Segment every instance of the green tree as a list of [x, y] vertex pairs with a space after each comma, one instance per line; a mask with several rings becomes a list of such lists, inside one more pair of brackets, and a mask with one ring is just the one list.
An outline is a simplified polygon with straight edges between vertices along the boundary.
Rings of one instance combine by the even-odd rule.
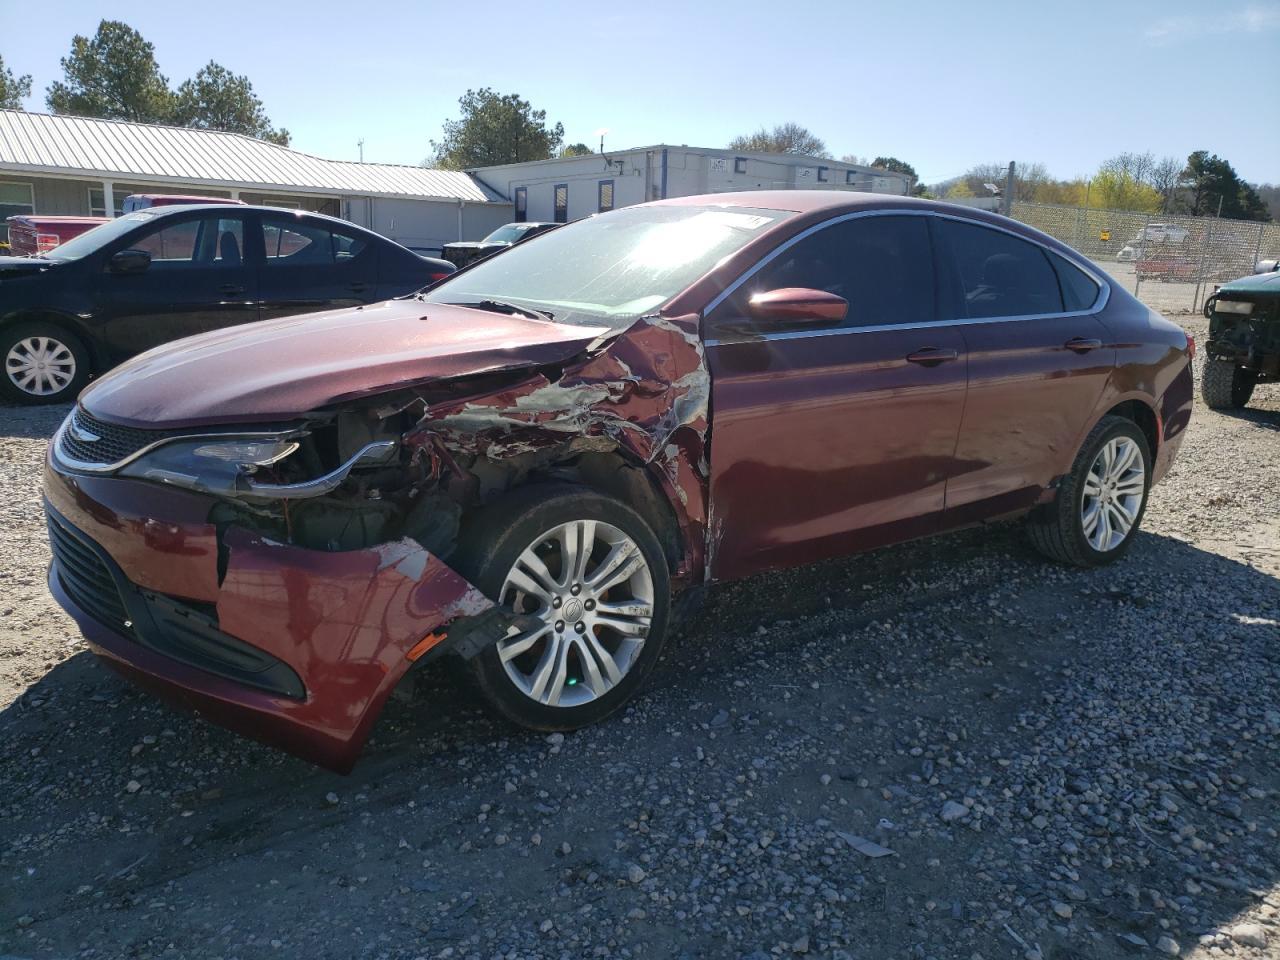
[[830, 157], [825, 142], [806, 128], [795, 123], [790, 122], [774, 126], [771, 131], [761, 127], [756, 133], [736, 137], [729, 142], [727, 149], [742, 152], [789, 154], [826, 158]]
[[1153, 213], [1160, 212], [1163, 204], [1163, 199], [1160, 193], [1148, 183], [1135, 178], [1132, 173], [1122, 169], [1109, 169], [1106, 164], [1094, 177], [1089, 187], [1090, 205], [1106, 209]]
[[23, 98], [30, 95], [32, 84], [32, 79], [30, 75], [17, 76], [4, 65], [3, 57], [0, 57], [0, 109], [21, 110]]
[[908, 175], [914, 180], [918, 180], [918, 175], [913, 166], [894, 157], [890, 157], [878, 156], [872, 161], [871, 166], [897, 173]]
[[591, 156], [594, 152], [590, 147], [583, 143], [579, 142], [565, 147], [560, 155], [563, 157]]
[[173, 121], [184, 126], [238, 133], [264, 139], [287, 147], [290, 141], [290, 133], [285, 129], [274, 130], [247, 76], [236, 75], [215, 62], [211, 61], [191, 79], [184, 82], [178, 89], [175, 100]]
[[1195, 215], [1217, 215], [1220, 211], [1221, 217], [1236, 219], [1265, 220], [1269, 217], [1267, 208], [1253, 187], [1241, 179], [1228, 161], [1206, 151], [1200, 150], [1190, 154], [1179, 181], [1181, 192], [1179, 199], [1186, 212]]
[[459, 100], [461, 118], [445, 121], [441, 142], [431, 141], [433, 156], [427, 163], [446, 169], [460, 170], [475, 167], [553, 158], [563, 139], [563, 126], [560, 122], [550, 127], [546, 122], [546, 110], [533, 110], [530, 103], [513, 94], [499, 94], [488, 87], [477, 90], [468, 90]]
[[48, 89], [46, 100], [49, 109], [56, 113], [145, 122], [169, 122], [173, 113], [173, 95], [155, 60], [153, 45], [126, 24], [118, 21], [102, 20], [93, 39], [75, 35], [70, 55], [60, 60], [66, 81], [54, 82]]

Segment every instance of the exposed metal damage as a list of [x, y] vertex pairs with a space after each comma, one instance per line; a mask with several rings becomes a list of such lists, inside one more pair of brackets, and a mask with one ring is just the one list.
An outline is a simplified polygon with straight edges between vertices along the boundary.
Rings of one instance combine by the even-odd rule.
[[[247, 601], [246, 563], [275, 581], [272, 589], [288, 593], [287, 570], [325, 581], [328, 600], [290, 613], [320, 620], [341, 616], [343, 588], [371, 578], [402, 597], [385, 610], [411, 633], [412, 585], [441, 579], [441, 567], [464, 584], [448, 604], [431, 610], [447, 628], [451, 641], [441, 647], [468, 657], [500, 637], [512, 624], [491, 611], [493, 604], [449, 565], [466, 520], [508, 491], [533, 482], [570, 479], [607, 490], [636, 506], [664, 531], [675, 579], [688, 583], [700, 578], [704, 543], [707, 472], [705, 448], [709, 379], [695, 317], [646, 317], [566, 363], [536, 366], [524, 362], [455, 379], [408, 386], [377, 396], [349, 401], [313, 415], [296, 456], [245, 475], [236, 494], [222, 498], [210, 519], [218, 527], [220, 576], [219, 614], [237, 623], [239, 601]], [[253, 555], [283, 550], [268, 563], [252, 564]], [[257, 591], [244, 611], [271, 600]]]

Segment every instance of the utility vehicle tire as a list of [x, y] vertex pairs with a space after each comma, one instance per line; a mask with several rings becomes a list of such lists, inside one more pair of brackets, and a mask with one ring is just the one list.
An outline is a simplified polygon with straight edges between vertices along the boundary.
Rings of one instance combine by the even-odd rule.
[[1256, 377], [1250, 372], [1241, 368], [1231, 361], [1216, 359], [1206, 359], [1201, 379], [1201, 395], [1207, 406], [1212, 409], [1237, 409], [1246, 405], [1251, 398], [1256, 382]]
[[1127, 551], [1139, 527], [1144, 512], [1150, 485], [1152, 459], [1146, 436], [1133, 421], [1117, 416], [1104, 416], [1085, 439], [1071, 469], [1061, 483], [1056, 500], [1035, 510], [1028, 521], [1031, 542], [1042, 554], [1058, 562], [1083, 567], [1096, 566], [1116, 561]]
[[582, 487], [561, 485], [526, 487], [493, 506], [464, 532], [456, 567], [492, 600], [535, 618], [536, 626], [498, 640], [470, 661], [483, 698], [499, 715], [526, 728], [548, 731], [573, 730], [602, 720], [631, 698], [655, 665], [665, 637], [672, 607], [668, 565], [658, 539], [639, 514], [621, 502]]

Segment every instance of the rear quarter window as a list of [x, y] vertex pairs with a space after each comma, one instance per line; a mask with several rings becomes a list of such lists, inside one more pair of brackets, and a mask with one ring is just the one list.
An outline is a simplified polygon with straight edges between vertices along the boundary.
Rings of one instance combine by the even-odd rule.
[[1065, 311], [1084, 311], [1090, 309], [1096, 301], [1100, 290], [1099, 285], [1083, 271], [1058, 254], [1049, 251], [1048, 255], [1058, 277]]

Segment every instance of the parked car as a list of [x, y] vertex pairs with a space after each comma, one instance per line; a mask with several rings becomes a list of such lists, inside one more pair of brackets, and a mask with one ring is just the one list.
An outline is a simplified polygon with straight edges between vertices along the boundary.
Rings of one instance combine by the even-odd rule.
[[245, 205], [243, 201], [236, 199], [195, 195], [134, 194], [125, 198], [122, 207], [123, 213], [128, 213], [143, 209], [162, 206], [212, 204], [233, 205]]
[[1009, 516], [1025, 516], [1034, 545], [1054, 560], [1087, 567], [1116, 561], [1134, 542], [1151, 486], [1165, 475], [1184, 437], [1192, 406], [1191, 341], [1067, 247], [1027, 226], [977, 210], [909, 198], [831, 191], [774, 191], [691, 197], [633, 206], [576, 222], [451, 277], [418, 299], [210, 333], [152, 350], [91, 384], [53, 439], [44, 488], [54, 557], [49, 586], [101, 656], [148, 687], [232, 727], [338, 769], [350, 768], [387, 697], [411, 669], [445, 653], [466, 659], [485, 699], [502, 717], [539, 730], [568, 730], [603, 719], [633, 696], [657, 660], [680, 595], [717, 583]]
[[1144, 254], [1160, 257], [1172, 255], [1158, 249], [1173, 245], [1179, 245], [1185, 242], [1189, 235], [1188, 229], [1177, 224], [1151, 223], [1144, 226], [1116, 255], [1116, 261], [1136, 261]]
[[0, 397], [29, 404], [72, 400], [90, 377], [157, 345], [195, 333], [262, 320], [341, 307], [352, 307], [412, 293], [454, 272], [452, 263], [423, 259], [391, 241], [346, 222], [314, 214], [258, 207], [202, 204], [152, 207], [111, 220], [38, 256], [27, 258], [0, 258], [0, 357], [5, 358]]
[[1209, 336], [1205, 345], [1206, 357], [1201, 380], [1201, 397], [1211, 409], [1237, 409], [1248, 404], [1258, 383], [1280, 382], [1280, 275], [1275, 265], [1259, 262], [1259, 272], [1223, 285], [1205, 304], [1204, 312], [1210, 320]]
[[109, 221], [104, 217], [52, 216], [26, 214], [10, 216], [6, 219], [9, 237], [9, 256], [30, 257], [46, 253], [64, 242]]
[[448, 244], [443, 247], [442, 256], [460, 269], [475, 261], [507, 249], [516, 244], [559, 227], [559, 223], [531, 222], [509, 223], [497, 229], [480, 241], [460, 241]]

